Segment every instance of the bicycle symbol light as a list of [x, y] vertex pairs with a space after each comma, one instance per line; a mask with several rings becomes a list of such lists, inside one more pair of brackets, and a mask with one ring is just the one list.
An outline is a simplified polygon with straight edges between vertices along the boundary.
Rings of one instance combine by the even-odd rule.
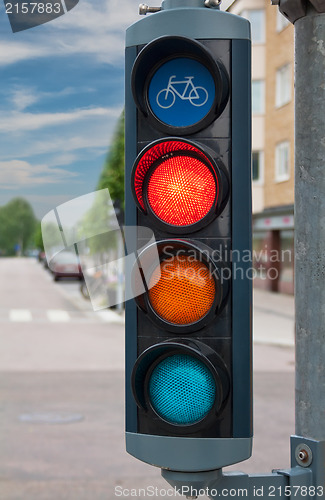
[[[162, 89], [157, 95], [156, 101], [159, 107], [165, 109], [171, 108], [174, 104], [177, 97], [183, 100], [187, 100], [194, 106], [203, 106], [207, 101], [209, 96], [207, 91], [204, 87], [200, 86], [195, 86], [193, 83], [194, 76], [186, 76], [184, 80], [180, 80], [176, 81], [176, 75], [171, 75], [168, 82], [167, 88]], [[178, 91], [183, 88], [182, 92]]]
[[148, 99], [151, 110], [155, 116], [159, 121], [175, 127], [186, 127], [203, 120], [210, 111], [213, 105], [216, 94], [216, 87], [215, 82], [210, 72], [205, 65], [194, 59], [182, 57], [170, 60], [159, 67], [150, 80], [148, 87]]

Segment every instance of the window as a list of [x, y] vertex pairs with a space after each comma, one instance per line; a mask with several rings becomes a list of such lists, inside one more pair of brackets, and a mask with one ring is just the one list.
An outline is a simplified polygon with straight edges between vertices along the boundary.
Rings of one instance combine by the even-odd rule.
[[290, 24], [290, 22], [286, 17], [282, 15], [279, 9], [277, 9], [276, 29], [278, 33], [279, 32], [280, 32]]
[[265, 43], [265, 10], [244, 10], [241, 15], [245, 18], [249, 20], [251, 24], [252, 39], [252, 43]]
[[254, 183], [257, 183], [262, 184], [263, 182], [263, 173], [264, 155], [263, 151], [253, 151], [252, 156], [252, 179]]
[[277, 70], [276, 75], [276, 107], [280, 107], [286, 104], [291, 101], [291, 64], [286, 64]]
[[264, 114], [265, 110], [265, 84], [264, 80], [256, 80], [252, 82], [252, 110], [253, 114]]
[[275, 178], [276, 182], [279, 182], [288, 180], [290, 176], [289, 170], [290, 164], [290, 145], [289, 141], [285, 141], [276, 145], [275, 156]]

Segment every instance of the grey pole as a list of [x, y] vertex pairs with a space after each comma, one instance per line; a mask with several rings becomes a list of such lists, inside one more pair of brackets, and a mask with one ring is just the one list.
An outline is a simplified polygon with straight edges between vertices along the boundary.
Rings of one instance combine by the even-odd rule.
[[296, 53], [295, 84], [295, 223], [295, 286], [296, 308], [296, 434], [317, 440], [325, 440], [325, 14], [318, 14], [310, 4], [306, 16], [295, 22], [295, 49]]

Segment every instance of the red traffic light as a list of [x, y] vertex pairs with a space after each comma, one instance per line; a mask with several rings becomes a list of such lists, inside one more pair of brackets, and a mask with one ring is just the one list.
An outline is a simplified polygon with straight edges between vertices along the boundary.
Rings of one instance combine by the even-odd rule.
[[222, 200], [222, 195], [224, 184], [219, 167], [208, 152], [194, 143], [174, 138], [168, 138], [154, 143], [144, 149], [137, 159], [134, 166], [132, 187], [136, 202], [143, 212], [154, 218], [156, 223], [163, 229], [178, 233], [195, 231], [208, 224], [219, 213]]

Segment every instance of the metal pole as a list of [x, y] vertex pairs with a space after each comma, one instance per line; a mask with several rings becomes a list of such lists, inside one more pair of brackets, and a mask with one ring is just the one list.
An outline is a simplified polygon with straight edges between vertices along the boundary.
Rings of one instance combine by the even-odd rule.
[[295, 22], [295, 41], [296, 61], [295, 84], [295, 210], [295, 286], [296, 308], [296, 434], [317, 440], [325, 440], [325, 14], [318, 14], [310, 4], [306, 16]]

